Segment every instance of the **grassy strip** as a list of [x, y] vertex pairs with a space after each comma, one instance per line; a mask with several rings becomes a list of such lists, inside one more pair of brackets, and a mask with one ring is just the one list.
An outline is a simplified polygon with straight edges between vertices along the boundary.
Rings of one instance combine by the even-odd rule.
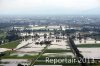
[[[21, 57], [17, 56], [18, 55], [10, 56], [10, 54], [15, 53], [17, 52], [15, 51], [6, 51], [5, 53], [7, 54], [1, 58], [8, 59], [30, 59], [38, 57], [36, 56], [38, 55], [32, 55], [34, 56], [29, 55], [25, 55]], [[44, 53], [56, 53], [67, 52], [71, 52], [71, 50], [65, 50], [53, 49], [47, 49], [47, 51], [46, 49]], [[39, 57], [42, 58], [47, 57], [45, 56], [41, 56], [43, 57]]]
[[43, 47], [45, 48], [41, 51], [42, 52], [38, 54], [36, 58], [32, 60], [29, 66], [33, 66], [37, 60], [41, 57], [44, 52], [48, 47], [49, 46], [51, 45], [46, 45], [46, 47]]
[[0, 33], [0, 37], [6, 37], [6, 33]]
[[14, 48], [19, 44], [20, 40], [16, 40], [16, 41], [9, 42], [2, 45], [0, 45], [0, 48], [6, 48], [13, 49]]
[[10, 54], [16, 52], [14, 51], [5, 51], [4, 53], [6, 54], [0, 58], [5, 58], [5, 59], [10, 57]]
[[[20, 57], [17, 55], [10, 56], [9, 53], [4, 56], [0, 58], [5, 59], [34, 59], [39, 55], [32, 55], [34, 56], [30, 55], [25, 55]], [[41, 58], [40, 56], [38, 60], [45, 60], [45, 59], [47, 56], [42, 55]], [[62, 56], [58, 57], [48, 57], [51, 58], [66, 58]], [[68, 58], [73, 58], [71, 56], [67, 56], [69, 57], [65, 57]], [[11, 53], [12, 53], [12, 52], [11, 51]]]
[[44, 53], [55, 53], [66, 52], [73, 52], [70, 50], [65, 50], [53, 49], [48, 49], [44, 51], [46, 52]]
[[79, 44], [81, 45], [76, 45], [77, 47], [86, 48], [91, 48], [96, 47], [100, 47], [100, 44]]
[[33, 55], [35, 56], [28, 55], [25, 55], [20, 57], [17, 55], [10, 56], [10, 54], [15, 53], [17, 52], [15, 51], [8, 51], [4, 52], [6, 54], [0, 58], [5, 59], [30, 59], [34, 57], [35, 58], [37, 56]]
[[[9, 58], [13, 60], [14, 59], [29, 59], [30, 62], [31, 60], [36, 58], [37, 56], [38, 55], [33, 56], [27, 55], [22, 56], [24, 57], [18, 57], [17, 55], [13, 55], [15, 56], [3, 57], [3, 59], [9, 59]], [[36, 62], [35, 64], [38, 65], [42, 65], [40, 64], [47, 65], [49, 64], [50, 65], [55, 65], [52, 63], [46, 63], [45, 61], [47, 56], [41, 56]], [[79, 64], [75, 63], [74, 64], [72, 63], [73, 64], [69, 63], [71, 64], [63, 63], [59, 63], [61, 64], [74, 65], [74, 66]], [[64, 57], [49, 57], [53, 59], [53, 58], [57, 58], [55, 59], [59, 58], [61, 59], [62, 58], [66, 58]], [[69, 56], [69, 58], [70, 58], [70, 57]], [[41, 60], [43, 61], [40, 61]]]
[[[13, 56], [5, 57], [5, 59], [10, 59], [8, 58], [13, 59], [29, 59], [30, 62], [32, 58], [34, 59], [38, 56], [36, 55], [32, 56], [28, 55], [25, 55], [21, 57], [19, 57], [16, 55]], [[47, 64], [51, 65], [54, 65], [54, 63], [46, 63], [46, 57], [48, 56], [42, 56], [36, 61], [35, 65], [42, 65], [40, 64], [49, 65]], [[80, 66], [80, 64], [76, 62], [74, 63], [67, 63], [64, 62], [60, 63], [55, 63], [58, 64], [62, 65], [67, 66], [65, 65], [72, 66]], [[64, 59], [65, 58], [70, 59], [74, 59], [76, 58], [68, 57], [48, 57], [51, 59]], [[100, 64], [100, 63], [94, 63], [92, 64], [92, 63], [88, 65], [95, 66], [99, 66]], [[43, 61], [40, 61], [41, 60]]]
[[21, 57], [17, 56], [18, 55], [15, 55], [11, 56], [3, 56], [2, 59], [29, 59], [33, 58], [33, 56], [25, 55]]

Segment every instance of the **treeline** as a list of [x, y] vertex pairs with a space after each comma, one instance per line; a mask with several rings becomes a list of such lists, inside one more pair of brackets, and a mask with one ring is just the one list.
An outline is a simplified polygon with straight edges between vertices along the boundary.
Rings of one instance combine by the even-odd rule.
[[[7, 34], [4, 34], [4, 35], [0, 37], [0, 44], [4, 44], [4, 43], [13, 41], [21, 39], [21, 37], [16, 30], [12, 30], [5, 33]], [[6, 32], [2, 32], [4, 33]]]
[[8, 23], [0, 23], [0, 28], [4, 28], [12, 26], [14, 24]]

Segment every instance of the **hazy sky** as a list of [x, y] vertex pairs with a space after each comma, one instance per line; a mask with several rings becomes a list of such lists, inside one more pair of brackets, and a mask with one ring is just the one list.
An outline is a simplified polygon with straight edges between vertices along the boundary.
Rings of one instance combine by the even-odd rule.
[[21, 15], [25, 15], [23, 14], [28, 15], [35, 15], [33, 14], [37, 15], [41, 15], [46, 14], [46, 15], [51, 14], [57, 15], [66, 14], [99, 14], [100, 10], [99, 7], [100, 9], [100, 4], [99, 0], [0, 0], [0, 14], [3, 15], [17, 15], [15, 14]]

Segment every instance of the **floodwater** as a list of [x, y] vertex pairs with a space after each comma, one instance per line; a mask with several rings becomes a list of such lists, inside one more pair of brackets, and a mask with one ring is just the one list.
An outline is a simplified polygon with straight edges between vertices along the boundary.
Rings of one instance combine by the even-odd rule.
[[81, 54], [86, 58], [89, 58], [100, 59], [100, 48], [78, 48], [80, 52], [81, 50]]

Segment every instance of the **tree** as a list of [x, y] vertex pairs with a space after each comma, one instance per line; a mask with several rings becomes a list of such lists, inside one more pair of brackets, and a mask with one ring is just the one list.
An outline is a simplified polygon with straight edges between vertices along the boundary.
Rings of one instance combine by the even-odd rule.
[[44, 38], [47, 38], [47, 34], [44, 34]]
[[2, 42], [0, 39], [0, 44], [1, 46]]
[[84, 43], [86, 43], [87, 36], [86, 38], [84, 35]]
[[95, 43], [97, 43], [97, 40], [95, 36], [94, 41], [95, 39]]
[[35, 34], [34, 37], [36, 40], [41, 37], [37, 34]]
[[54, 35], [60, 34], [60, 32], [56, 29], [54, 29]]
[[75, 36], [73, 35], [70, 37], [74, 40], [75, 40]]
[[0, 52], [0, 63], [1, 61], [1, 57], [5, 55], [5, 53], [4, 52]]
[[52, 33], [50, 31], [49, 35], [51, 39], [51, 37]]
[[10, 41], [16, 40], [20, 38], [17, 34], [10, 34], [6, 36], [6, 40], [7, 39]]
[[10, 41], [16, 40], [21, 38], [18, 34], [16, 30], [10, 30], [12, 31], [8, 31], [7, 34], [6, 39], [8, 39]]
[[79, 32], [79, 37], [78, 37], [80, 44], [82, 41], [82, 37]]
[[23, 65], [19, 63], [17, 66], [25, 66]]

